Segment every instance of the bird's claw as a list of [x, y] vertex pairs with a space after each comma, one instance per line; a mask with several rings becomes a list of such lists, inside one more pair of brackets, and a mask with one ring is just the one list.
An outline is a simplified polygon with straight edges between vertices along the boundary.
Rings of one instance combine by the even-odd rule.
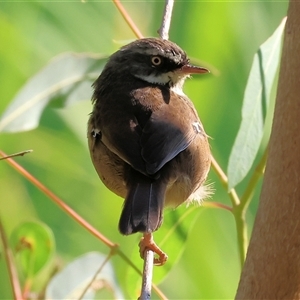
[[149, 249], [150, 250], [154, 252], [154, 253], [158, 255], [158, 257], [155, 257], [153, 263], [155, 264], [153, 265], [161, 266], [165, 264], [168, 258], [167, 254], [160, 249], [153, 240], [152, 233], [146, 233], [141, 239], [139, 244], [140, 250], [140, 255], [143, 260], [145, 251]]

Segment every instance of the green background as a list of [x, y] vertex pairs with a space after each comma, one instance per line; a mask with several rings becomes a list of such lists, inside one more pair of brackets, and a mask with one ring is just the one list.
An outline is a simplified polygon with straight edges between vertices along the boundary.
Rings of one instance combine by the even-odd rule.
[[[214, 1], [179, 1], [175, 3], [169, 38], [180, 45], [192, 59], [210, 68], [213, 74], [205, 77], [188, 80], [185, 86], [185, 93], [193, 100], [210, 139], [212, 153], [225, 171], [229, 156], [241, 119], [241, 108], [244, 90], [254, 54], [260, 45], [272, 34], [286, 14], [288, 3], [271, 1], [240, 2]], [[48, 63], [51, 58], [63, 52], [88, 52], [110, 54], [135, 37], [111, 1], [88, 1], [84, 3], [72, 1], [24, 2], [0, 2], [0, 115], [27, 80]], [[0, 133], [0, 148], [8, 154], [32, 148], [34, 153], [15, 159], [24, 167], [111, 240], [117, 243], [128, 256], [134, 255], [135, 260], [139, 235], [124, 237], [118, 233], [117, 226], [122, 200], [106, 189], [98, 178], [89, 158], [86, 140], [86, 123], [91, 110], [90, 95], [86, 95], [86, 100], [67, 108], [56, 107], [52, 105], [45, 110], [38, 128], [31, 131], [13, 134]], [[224, 210], [198, 207], [196, 213], [190, 214], [191, 224], [188, 239], [167, 255], [176, 257], [180, 253], [179, 260], [168, 268], [168, 274], [158, 285], [169, 299], [233, 299], [237, 287], [240, 273], [234, 220], [230, 213]], [[57, 246], [56, 261], [63, 265], [85, 252], [96, 250], [108, 254], [108, 249], [64, 213], [41, 192], [23, 178], [4, 161], [0, 161], [0, 215], [8, 236], [17, 225], [24, 221], [39, 220], [47, 224], [53, 231]], [[124, 5], [144, 36], [157, 36], [164, 5], [163, 1], [124, 1]], [[128, 287], [129, 267], [117, 256], [112, 259], [119, 282], [125, 294]], [[1, 253], [0, 262], [0, 299], [11, 299], [4, 258]], [[208, 181], [214, 183], [215, 194], [210, 200], [230, 205], [229, 198], [212, 170]], [[257, 207], [260, 183], [247, 215], [250, 233]], [[178, 210], [165, 212], [176, 218], [193, 208], [181, 206]], [[241, 193], [247, 179], [236, 188]], [[141, 269], [142, 261], [138, 259], [135, 262]]]

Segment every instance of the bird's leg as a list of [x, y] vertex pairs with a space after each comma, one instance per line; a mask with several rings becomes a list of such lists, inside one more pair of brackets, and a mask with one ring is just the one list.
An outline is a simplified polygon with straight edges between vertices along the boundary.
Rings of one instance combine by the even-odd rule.
[[144, 258], [144, 252], [148, 249], [152, 251], [159, 256], [157, 257], [159, 258], [154, 258], [154, 265], [158, 265], [159, 266], [164, 265], [168, 258], [167, 254], [162, 251], [156, 244], [153, 239], [153, 237], [152, 233], [144, 233], [144, 234], [139, 244], [140, 250], [140, 255], [143, 260]]

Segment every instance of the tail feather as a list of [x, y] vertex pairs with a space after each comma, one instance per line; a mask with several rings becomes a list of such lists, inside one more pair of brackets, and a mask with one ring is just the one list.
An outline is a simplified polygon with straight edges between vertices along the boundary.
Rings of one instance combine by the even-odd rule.
[[159, 180], [154, 181], [148, 177], [143, 180], [138, 180], [129, 186], [129, 192], [125, 200], [119, 223], [119, 229], [122, 234], [127, 235], [137, 232], [152, 232], [158, 229], [162, 222], [162, 215], [166, 188], [166, 184]]

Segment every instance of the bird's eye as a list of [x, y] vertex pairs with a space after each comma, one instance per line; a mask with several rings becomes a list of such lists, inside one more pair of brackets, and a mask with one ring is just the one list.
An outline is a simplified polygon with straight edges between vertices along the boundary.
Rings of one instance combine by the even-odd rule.
[[152, 64], [155, 66], [157, 66], [161, 64], [162, 60], [159, 56], [153, 56], [151, 59]]

